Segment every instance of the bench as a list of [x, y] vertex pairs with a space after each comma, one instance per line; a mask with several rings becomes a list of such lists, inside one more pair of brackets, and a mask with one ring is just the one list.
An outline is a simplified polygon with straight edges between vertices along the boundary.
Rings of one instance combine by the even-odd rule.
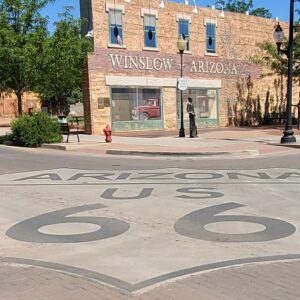
[[[266, 114], [265, 119], [265, 123], [269, 125], [277, 125], [285, 124], [286, 118], [286, 113], [284, 112], [280, 113], [272, 112], [274, 113], [269, 114], [271, 113]], [[292, 112], [292, 124], [297, 124], [297, 120]]]
[[77, 135], [78, 144], [80, 141], [79, 137], [78, 124], [74, 126], [73, 121], [70, 125], [67, 123], [60, 123], [61, 134], [66, 135], [67, 135], [67, 144], [69, 141], [69, 137], [72, 133], [73, 134]]

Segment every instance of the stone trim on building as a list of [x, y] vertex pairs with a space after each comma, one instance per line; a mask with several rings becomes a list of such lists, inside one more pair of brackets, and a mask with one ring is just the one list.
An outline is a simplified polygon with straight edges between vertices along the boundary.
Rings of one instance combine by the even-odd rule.
[[[138, 86], [161, 87], [177, 87], [177, 78], [166, 78], [144, 77], [122, 76], [112, 76], [108, 75], [105, 77], [107, 86]], [[221, 88], [222, 85], [221, 80], [211, 80], [191, 79], [187, 79], [188, 87], [195, 88], [199, 87], [204, 88], [217, 88], [215, 89]]]
[[143, 16], [148, 15], [155, 16], [157, 20], [158, 18], [158, 10], [146, 8], [141, 8], [141, 17], [145, 17]]
[[176, 21], [179, 22], [179, 20], [185, 20], [189, 21], [190, 25], [191, 23], [191, 16], [185, 14], [179, 13], [177, 13], [176, 16]]
[[106, 2], [106, 12], [109, 13], [109, 10], [118, 10], [122, 11], [123, 14], [125, 14], [125, 9], [124, 5], [119, 4], [109, 3]]

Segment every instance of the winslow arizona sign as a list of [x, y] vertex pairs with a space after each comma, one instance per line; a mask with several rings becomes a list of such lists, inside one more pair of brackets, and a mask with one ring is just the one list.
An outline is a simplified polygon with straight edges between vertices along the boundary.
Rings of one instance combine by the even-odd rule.
[[[129, 75], [147, 75], [163, 77], [177, 77], [180, 67], [179, 55], [173, 55], [157, 52], [153, 53], [149, 52], [127, 51], [123, 49], [97, 49], [95, 53], [90, 56], [89, 65], [89, 69], [105, 73], [125, 73]], [[206, 77], [211, 78], [217, 77], [218, 78], [241, 78], [250, 76], [253, 78], [258, 78], [261, 73], [261, 67], [258, 66], [247, 61], [239, 60], [227, 59], [216, 57], [185, 55], [183, 61], [183, 67], [185, 76], [192, 78]]]
[[[157, 58], [152, 58], [145, 56], [134, 56], [126, 55], [110, 54], [110, 60], [112, 65], [114, 69], [130, 69], [151, 70], [162, 71], [171, 70], [174, 66], [176, 62], [174, 58], [163, 58], [155, 57]], [[227, 74], [234, 75], [238, 75], [237, 67], [235, 63], [231, 63], [199, 60], [193, 60], [190, 68], [190, 72], [195, 73]]]

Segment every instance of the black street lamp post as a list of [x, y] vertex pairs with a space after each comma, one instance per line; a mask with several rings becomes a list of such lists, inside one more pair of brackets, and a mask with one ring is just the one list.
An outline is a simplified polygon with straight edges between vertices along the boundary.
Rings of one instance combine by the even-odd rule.
[[[183, 76], [183, 55], [185, 48], [186, 50], [186, 45], [187, 43], [185, 39], [181, 36], [178, 41], [177, 44], [178, 49], [180, 53], [180, 68], [181, 74], [180, 72], [181, 79]], [[179, 137], [185, 137], [185, 133], [183, 115], [183, 90], [181, 90], [181, 103], [180, 101], [181, 107], [181, 120], [179, 133]]]
[[292, 85], [293, 77], [292, 79], [293, 73], [293, 57], [294, 35], [294, 4], [295, 0], [290, 0], [290, 14], [289, 31], [289, 35], [288, 50], [286, 51], [280, 49], [282, 43], [284, 38], [284, 34], [279, 22], [276, 28], [274, 34], [274, 39], [277, 45], [278, 53], [285, 53], [288, 57], [288, 72], [287, 93], [286, 117], [285, 131], [284, 129], [283, 135], [281, 139], [281, 143], [292, 143], [296, 142], [292, 125]]

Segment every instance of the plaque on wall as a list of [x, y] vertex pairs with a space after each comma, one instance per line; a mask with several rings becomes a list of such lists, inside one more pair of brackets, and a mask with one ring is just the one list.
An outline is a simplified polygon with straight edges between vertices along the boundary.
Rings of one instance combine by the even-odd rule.
[[109, 98], [107, 97], [99, 97], [98, 100], [98, 109], [104, 109], [105, 107], [109, 107]]

